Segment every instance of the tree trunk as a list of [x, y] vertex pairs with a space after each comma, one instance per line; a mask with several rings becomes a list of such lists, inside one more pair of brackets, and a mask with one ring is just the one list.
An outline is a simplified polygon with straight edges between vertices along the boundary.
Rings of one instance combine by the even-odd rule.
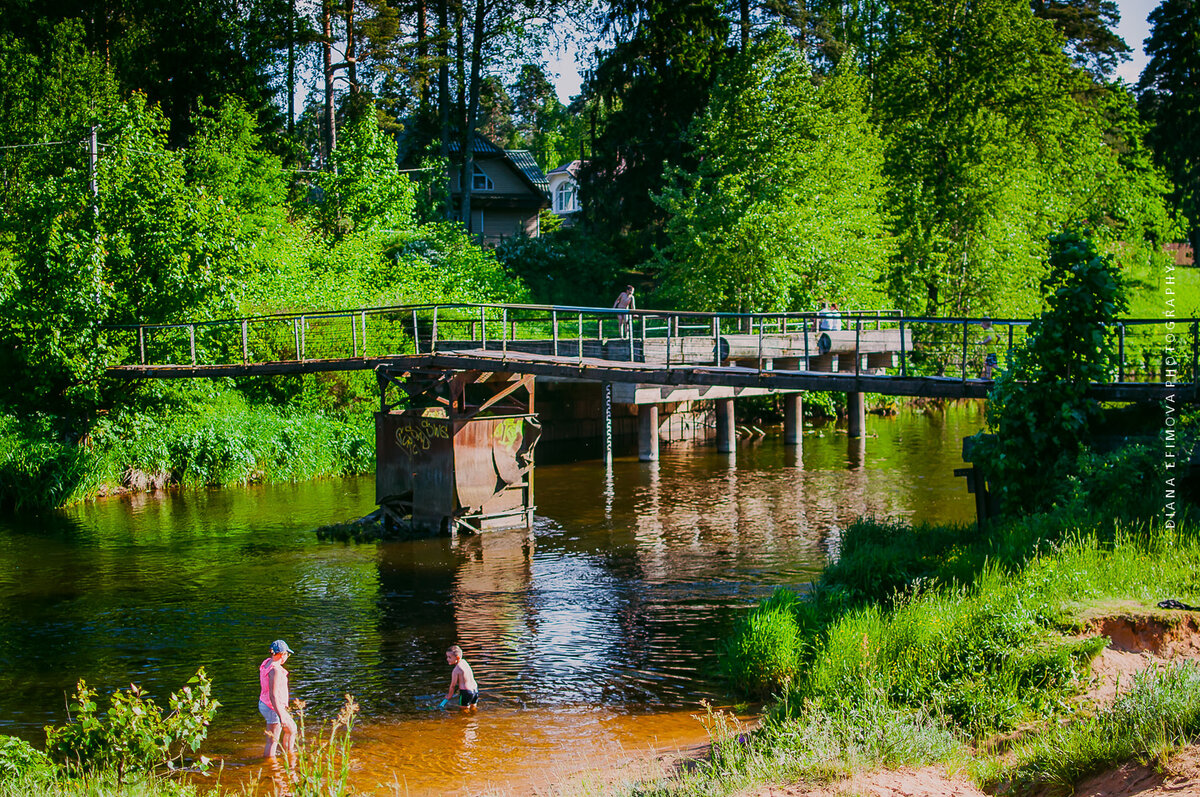
[[333, 39], [332, 24], [332, 5], [331, 0], [323, 0], [322, 7], [322, 41], [325, 111], [325, 158], [327, 163], [332, 156], [336, 147], [336, 124], [334, 102], [334, 79], [332, 59], [332, 43]]
[[455, 9], [456, 53], [457, 101], [455, 108], [455, 119], [460, 145], [459, 149], [462, 160], [459, 165], [460, 173], [460, 201], [459, 217], [470, 232], [469, 203], [469, 194], [472, 188], [473, 176], [468, 170], [466, 155], [468, 146], [473, 147], [473, 137], [469, 135], [466, 129], [466, 103], [465, 94], [467, 82], [466, 77], [466, 51], [464, 35], [465, 16], [463, 7], [460, 3]]
[[288, 102], [288, 132], [289, 138], [294, 138], [295, 108], [295, 82], [296, 72], [295, 49], [295, 0], [290, 0], [287, 34], [288, 38], [287, 80]]
[[431, 98], [430, 93], [430, 81], [428, 77], [428, 25], [426, 0], [417, 0], [417, 25], [416, 34], [417, 40], [418, 82], [417, 91], [419, 99], [419, 107], [418, 116], [425, 122]]
[[742, 53], [747, 52], [750, 40], [750, 13], [749, 0], [739, 0], [740, 21], [741, 35], [741, 49]]
[[462, 196], [463, 220], [469, 233], [473, 232], [471, 213], [471, 199], [473, 184], [475, 137], [477, 121], [482, 65], [482, 50], [486, 7], [485, 0], [476, 0], [471, 51], [470, 95], [467, 112], [464, 153], [464, 174], [466, 179], [463, 185]]
[[[438, 9], [438, 40], [437, 45], [439, 65], [438, 76], [438, 85], [441, 141], [440, 142], [440, 155], [447, 168], [446, 181], [450, 181], [450, 152], [451, 122], [450, 113], [451, 99], [449, 83], [449, 40], [450, 36], [449, 23], [449, 0], [439, 0]], [[448, 184], [445, 199], [445, 216], [448, 221], [453, 218], [453, 198]]]

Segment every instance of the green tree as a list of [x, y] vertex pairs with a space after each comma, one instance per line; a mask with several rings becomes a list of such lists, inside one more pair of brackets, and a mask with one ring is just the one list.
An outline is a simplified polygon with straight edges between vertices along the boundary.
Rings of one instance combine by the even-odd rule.
[[822, 297], [861, 301], [873, 293], [874, 284], [889, 251], [881, 214], [881, 142], [865, 114], [865, 82], [848, 66], [817, 86], [808, 63], [780, 32], [730, 61], [719, 75], [710, 105], [689, 129], [686, 139], [700, 160], [696, 170], [672, 169], [672, 183], [655, 199], [668, 214], [667, 243], [655, 257], [662, 297], [684, 307], [738, 312], [796, 310], [812, 307]]
[[406, 230], [412, 227], [416, 201], [412, 182], [397, 169], [394, 139], [382, 131], [373, 112], [364, 115], [347, 130], [335, 155], [333, 171], [320, 173], [315, 181], [322, 193], [316, 212], [327, 232], [340, 236], [352, 230]]
[[603, 54], [585, 89], [600, 107], [602, 117], [590, 163], [581, 178], [581, 195], [587, 223], [615, 248], [629, 266], [643, 262], [652, 254], [653, 246], [661, 244], [666, 213], [651, 197], [663, 191], [666, 165], [692, 170], [698, 166], [684, 135], [689, 124], [707, 105], [716, 68], [733, 51], [729, 44], [730, 24], [713, 0], [637, 0], [610, 7], [608, 30], [617, 43]]
[[1114, 322], [1128, 306], [1119, 271], [1111, 256], [1102, 256], [1085, 232], [1073, 228], [1050, 238], [1048, 272], [1039, 285], [1045, 310], [1030, 326], [1025, 347], [1015, 350], [1012, 366], [998, 377], [989, 397], [986, 415], [990, 436], [977, 436], [974, 459], [983, 469], [992, 491], [999, 496], [1005, 511], [1033, 512], [1047, 508], [1063, 493], [1068, 476], [1087, 440], [1088, 429], [1099, 413], [1099, 403], [1084, 396], [1089, 383], [1105, 379], [1114, 360]]
[[1116, 0], [1031, 0], [1031, 6], [1036, 17], [1050, 21], [1066, 40], [1068, 52], [1077, 64], [1088, 71], [1099, 80], [1107, 78], [1120, 63], [1129, 60], [1131, 49], [1113, 30], [1120, 21], [1120, 12]]
[[1200, 79], [1200, 11], [1195, 0], [1164, 0], [1150, 15], [1151, 33], [1144, 45], [1149, 60], [1139, 82], [1141, 108], [1152, 123], [1150, 141], [1160, 162], [1174, 183], [1173, 201], [1190, 222], [1190, 238], [1194, 251], [1200, 252]]
[[[1125, 169], [1142, 169], [1147, 164], [1120, 151], [1137, 129], [1109, 130], [1120, 115], [1119, 103], [1071, 64], [1063, 49], [1063, 40], [1050, 23], [1034, 17], [1027, 3], [1017, 0], [962, 1], [896, 0], [889, 9], [886, 27], [891, 31], [881, 49], [875, 108], [881, 128], [888, 132], [886, 158], [890, 208], [899, 248], [886, 279], [891, 296], [905, 310], [933, 315], [1032, 311], [1040, 268], [1041, 240], [1069, 219], [1090, 218], [1106, 223], [1112, 211], [1109, 201], [1123, 194], [1117, 183], [1132, 177]], [[1162, 183], [1144, 171], [1128, 182], [1145, 193], [1136, 202], [1124, 194], [1123, 225], [1139, 201], [1152, 217]], [[1130, 225], [1140, 238], [1142, 222]]]

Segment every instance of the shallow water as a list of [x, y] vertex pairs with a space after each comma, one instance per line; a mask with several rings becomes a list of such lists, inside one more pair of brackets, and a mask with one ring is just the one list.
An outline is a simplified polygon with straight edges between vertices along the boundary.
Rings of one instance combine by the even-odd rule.
[[[658, 464], [619, 458], [608, 472], [599, 461], [537, 468], [535, 530], [362, 546], [319, 543], [311, 529], [373, 510], [372, 478], [112, 499], [43, 516], [0, 519], [0, 732], [42, 741], [42, 725], [65, 721], [64, 698], [79, 676], [104, 693], [136, 681], [161, 700], [203, 664], [222, 703], [206, 752], [226, 758], [224, 783], [240, 783], [261, 768], [256, 668], [271, 640], [282, 636], [298, 652], [290, 661], [294, 696], [307, 700], [310, 725], [334, 715], [345, 692], [363, 706], [356, 735], [354, 781], [385, 794], [517, 792], [599, 762], [655, 749], [691, 746], [703, 739], [699, 702], [725, 700], [712, 675], [714, 644], [742, 610], [781, 584], [803, 588], [836, 548], [840, 531], [859, 514], [935, 522], [969, 522], [974, 505], [952, 470], [960, 465], [961, 438], [982, 425], [978, 407], [966, 405], [942, 411], [868, 419], [868, 438], [856, 442], [830, 427], [807, 430], [801, 455], [776, 436], [740, 445], [733, 459], [696, 445], [665, 446]], [[453, 641], [462, 645], [482, 687], [481, 709], [472, 715], [432, 710], [450, 677], [442, 652]]]

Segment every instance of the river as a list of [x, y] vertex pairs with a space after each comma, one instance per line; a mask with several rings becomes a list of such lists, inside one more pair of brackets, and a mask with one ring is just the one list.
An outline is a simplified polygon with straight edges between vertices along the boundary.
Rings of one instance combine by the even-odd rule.
[[[980, 405], [963, 405], [868, 419], [868, 437], [855, 442], [830, 425], [806, 429], [801, 455], [778, 435], [740, 444], [733, 459], [700, 445], [664, 446], [657, 464], [619, 457], [609, 471], [598, 461], [538, 467], [535, 478], [537, 517], [535, 530], [369, 545], [317, 542], [314, 527], [361, 516], [374, 508], [373, 478], [120, 497], [42, 515], [0, 518], [0, 732], [44, 743], [43, 726], [65, 721], [64, 699], [80, 677], [103, 694], [136, 681], [161, 702], [203, 664], [222, 703], [204, 751], [225, 760], [224, 784], [240, 784], [258, 776], [263, 733], [256, 707], [258, 665], [272, 639], [283, 638], [298, 652], [289, 660], [294, 696], [306, 699], [309, 728], [331, 718], [348, 692], [363, 708], [355, 734], [354, 783], [381, 794], [518, 794], [584, 769], [703, 742], [699, 701], [728, 702], [713, 674], [715, 643], [744, 609], [780, 585], [804, 588], [836, 549], [839, 532], [858, 515], [932, 522], [972, 520], [973, 501], [951, 470], [960, 466], [961, 439], [983, 425]], [[462, 646], [482, 686], [481, 708], [473, 714], [435, 710], [450, 675], [442, 652], [454, 641]]]

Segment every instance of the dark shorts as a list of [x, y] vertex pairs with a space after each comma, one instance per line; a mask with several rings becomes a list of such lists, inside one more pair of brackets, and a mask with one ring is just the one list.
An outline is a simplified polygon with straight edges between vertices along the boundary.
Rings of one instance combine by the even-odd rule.
[[460, 706], [469, 706], [476, 705], [478, 700], [479, 695], [478, 691], [473, 691], [462, 689], [460, 691]]
[[996, 353], [987, 353], [985, 361], [987, 365], [996, 366], [998, 363], [998, 359]]

